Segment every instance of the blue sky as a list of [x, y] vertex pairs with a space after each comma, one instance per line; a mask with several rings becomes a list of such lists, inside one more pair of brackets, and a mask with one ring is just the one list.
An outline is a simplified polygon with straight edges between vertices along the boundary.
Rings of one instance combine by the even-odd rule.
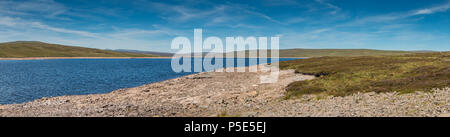
[[204, 37], [211, 36], [217, 36], [223, 39], [228, 36], [262, 36], [266, 37], [275, 36], [280, 36], [280, 48], [353, 48], [403, 50], [435, 50], [446, 51], [450, 50], [450, 0], [297, 0], [234, 0], [230, 1], [220, 0], [178, 0], [174, 1], [122, 0], [0, 0], [0, 42], [15, 41], [19, 40], [36, 41], [80, 46], [104, 49], [129, 49], [171, 52], [170, 45], [171, 40], [178, 36], [192, 37], [194, 28], [202, 28]]

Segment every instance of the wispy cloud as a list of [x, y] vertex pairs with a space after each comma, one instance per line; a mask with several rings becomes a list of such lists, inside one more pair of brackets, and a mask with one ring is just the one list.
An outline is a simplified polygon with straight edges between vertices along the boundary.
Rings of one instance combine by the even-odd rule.
[[23, 1], [9, 0], [3, 0], [1, 1], [0, 2], [0, 11], [1, 9], [0, 15], [29, 15], [38, 14], [44, 17], [51, 18], [56, 18], [60, 15], [66, 12], [67, 8], [63, 5], [58, 3], [53, 0], [27, 0]]
[[[4, 42], [18, 40], [34, 40], [55, 43], [85, 46], [99, 48], [108, 48], [112, 49], [119, 48], [131, 48], [128, 46], [139, 47], [148, 51], [153, 46], [161, 46], [168, 45], [168, 39], [152, 39], [152, 37], [159, 36], [175, 35], [178, 31], [168, 29], [157, 25], [153, 25], [155, 29], [154, 30], [138, 29], [120, 29], [110, 32], [93, 32], [57, 27], [41, 22], [28, 20], [15, 17], [16, 18], [10, 17], [0, 16], [0, 35], [0, 41]], [[72, 35], [68, 37], [61, 37], [61, 35]], [[149, 38], [152, 42], [148, 42]], [[141, 37], [147, 37], [144, 39]]]
[[17, 17], [15, 18], [4, 16], [0, 16], [0, 26], [2, 26], [6, 27], [10, 29], [19, 29], [23, 30], [36, 29], [40, 29], [45, 30], [62, 33], [71, 34], [87, 37], [98, 38], [102, 38], [96, 34], [85, 31], [73, 30], [69, 29], [61, 28], [50, 26], [41, 22], [25, 20], [22, 19]]
[[294, 24], [302, 22], [306, 22], [307, 20], [305, 18], [299, 17], [292, 17], [294, 18], [290, 18], [284, 21], [285, 24]]
[[337, 6], [325, 1], [326, 0], [314, 0], [317, 2], [321, 4], [326, 6], [326, 7], [334, 10], [330, 12], [332, 14], [336, 14], [340, 9], [341, 11], [341, 8]]
[[204, 25], [215, 26], [224, 23], [232, 24], [233, 23], [238, 23], [248, 19], [255, 18], [263, 19], [270, 22], [280, 24], [285, 24], [279, 21], [268, 15], [261, 12], [256, 11], [254, 7], [250, 7], [247, 5], [242, 5], [233, 3], [215, 4], [210, 4], [209, 6], [207, 2], [203, 3], [205, 6], [200, 8], [197, 6], [176, 4], [172, 3], [168, 4], [168, 3], [157, 2], [139, 1], [137, 5], [148, 7], [144, 9], [158, 10], [161, 15], [162, 13], [161, 18], [166, 20], [170, 23], [179, 23], [181, 24], [190, 21], [197, 21], [204, 22], [203, 26]]
[[268, 6], [299, 6], [304, 5], [298, 1], [294, 0], [263, 0], [262, 3], [263, 5]]
[[46, 24], [42, 22], [32, 22], [18, 18], [4, 17], [0, 17], [0, 38], [0, 42], [5, 42], [17, 40], [33, 40], [54, 43], [69, 45], [106, 49], [133, 49], [144, 50], [163, 51], [167, 49], [168, 45], [170, 45], [170, 40], [166, 39], [152, 39], [156, 36], [166, 36], [175, 32], [164, 30], [164, 28], [152, 30], [138, 29], [114, 30], [116, 31], [99, 33], [63, 28], [57, 27]]
[[[438, 37], [438, 31], [426, 24], [420, 24], [419, 20], [435, 21], [435, 17], [431, 20], [427, 20], [429, 15], [447, 12], [450, 8], [450, 2], [428, 7], [423, 6], [418, 8], [406, 9], [401, 8], [395, 9], [375, 10], [370, 8], [358, 7], [347, 9], [351, 3], [347, 1], [339, 2], [332, 0], [288, 0], [236, 1], [210, 1], [204, 0], [176, 1], [163, 1], [135, 0], [131, 2], [121, 1], [79, 1], [72, 5], [64, 5], [66, 1], [48, 0], [0, 0], [0, 41], [21, 40], [37, 40], [91, 46], [99, 48], [121, 48], [129, 46], [138, 49], [148, 49], [153, 50], [154, 46], [164, 47], [170, 45], [170, 39], [177, 36], [192, 36], [192, 28], [203, 28], [205, 35], [218, 36], [270, 36], [277, 35], [282, 37], [280, 44], [292, 48], [307, 46], [311, 48], [330, 47], [337, 48], [341, 47], [346, 48], [370, 46], [375, 47], [373, 43], [392, 45], [384, 41], [389, 41], [400, 44], [417, 42], [424, 45], [433, 40], [444, 41], [442, 37]], [[434, 4], [431, 2], [422, 2], [421, 5]], [[373, 7], [381, 5], [366, 5], [360, 5]], [[400, 5], [406, 3], [391, 3]], [[436, 19], [442, 21], [448, 21], [444, 19]], [[450, 37], [444, 34], [445, 39]], [[405, 6], [418, 6], [418, 4]]]
[[19, 18], [5, 17], [0, 16], [0, 25], [9, 26], [7, 27], [12, 27], [17, 26]]
[[34, 22], [30, 23], [31, 27], [39, 28], [41, 29], [48, 30], [56, 32], [64, 33], [69, 34], [73, 34], [86, 37], [98, 38], [102, 38], [97, 34], [85, 31], [74, 30], [62, 28], [53, 27], [42, 23], [40, 22]]
[[155, 29], [150, 30], [144, 29], [117, 29], [113, 32], [112, 32], [105, 34], [105, 36], [118, 39], [132, 39], [136, 37], [140, 37], [159, 36], [175, 36], [184, 34], [177, 30], [168, 29], [168, 28], [161, 27], [158, 25], [153, 25]]
[[[365, 25], [369, 23], [390, 23], [394, 21], [404, 20], [409, 18], [418, 16], [423, 15], [427, 15], [436, 13], [441, 12], [445, 12], [449, 10], [450, 8], [450, 2], [448, 2], [434, 7], [419, 9], [408, 11], [407, 12], [393, 13], [384, 14], [380, 15], [368, 16], [361, 18], [357, 18], [350, 22], [343, 24], [337, 26], [350, 26], [361, 25]], [[413, 18], [411, 21], [415, 21]]]
[[438, 6], [427, 8], [416, 10], [411, 13], [411, 16], [417, 15], [421, 15], [432, 14], [439, 12], [445, 12], [449, 10], [450, 8], [450, 2], [443, 4]]
[[183, 5], [173, 4], [168, 4], [159, 2], [143, 1], [137, 1], [135, 6], [144, 7], [141, 9], [152, 11], [150, 12], [158, 11], [159, 14], [161, 14], [160, 17], [169, 21], [174, 22], [174, 21], [178, 22], [182, 22], [189, 21], [189, 20], [203, 18], [208, 17], [222, 13], [225, 9], [227, 7], [221, 6], [213, 6], [212, 8], [208, 9], [198, 9], [191, 7]]

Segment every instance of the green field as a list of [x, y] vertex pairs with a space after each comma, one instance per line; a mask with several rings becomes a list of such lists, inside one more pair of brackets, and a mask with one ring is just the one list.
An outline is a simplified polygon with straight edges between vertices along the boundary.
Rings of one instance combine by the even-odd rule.
[[344, 96], [359, 92], [391, 92], [395, 91], [403, 93], [409, 93], [417, 91], [430, 91], [435, 88], [442, 88], [450, 86], [450, 52], [436, 52], [432, 53], [421, 53], [390, 56], [370, 56], [348, 57], [321, 57], [297, 60], [281, 62], [280, 69], [295, 69], [297, 73], [316, 75], [318, 78], [312, 80], [295, 82], [288, 85], [286, 98], [293, 98], [308, 94], [330, 95], [337, 96]]
[[146, 54], [130, 53], [117, 52], [97, 49], [80, 47], [60, 45], [56, 44], [50, 44], [41, 42], [23, 41], [17, 42], [0, 43], [0, 58], [13, 58], [36, 57], [155, 57], [155, 55]]

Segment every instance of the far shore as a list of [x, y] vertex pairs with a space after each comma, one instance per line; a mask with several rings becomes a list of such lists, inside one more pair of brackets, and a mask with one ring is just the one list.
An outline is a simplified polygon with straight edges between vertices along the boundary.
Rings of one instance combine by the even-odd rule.
[[[0, 60], [42, 60], [59, 59], [170, 59], [173, 57], [26, 57], [24, 58], [0, 58]], [[310, 58], [308, 57], [278, 57], [281, 58]]]
[[172, 57], [27, 57], [23, 58], [0, 58], [0, 60], [40, 60], [57, 59], [145, 59], [147, 58], [152, 59], [152, 58], [159, 59], [157, 58], [164, 59], [169, 59]]

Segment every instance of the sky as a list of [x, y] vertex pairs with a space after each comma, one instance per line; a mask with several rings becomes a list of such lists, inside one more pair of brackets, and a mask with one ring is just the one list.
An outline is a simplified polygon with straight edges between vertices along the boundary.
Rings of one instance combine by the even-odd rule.
[[325, 48], [342, 49], [424, 50], [450, 51], [450, 0], [444, 0], [229, 0], [165, 0], [161, 1], [139, 0], [0, 0], [0, 42], [21, 41], [40, 41], [44, 42], [103, 49], [128, 49], [167, 52], [174, 52], [170, 47], [172, 39], [181, 35], [192, 39], [195, 28], [203, 29], [203, 37], [216, 36], [225, 41], [225, 37], [254, 37], [280, 37], [280, 49], [300, 48], [321, 49]]

